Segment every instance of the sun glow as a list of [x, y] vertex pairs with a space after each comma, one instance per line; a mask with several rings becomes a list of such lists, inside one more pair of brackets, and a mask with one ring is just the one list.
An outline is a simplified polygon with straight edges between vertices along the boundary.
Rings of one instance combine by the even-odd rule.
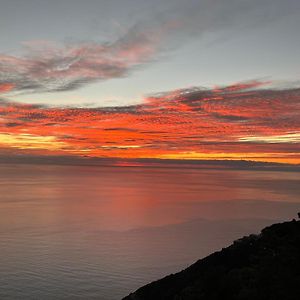
[[54, 150], [59, 150], [64, 149], [62, 148], [66, 146], [66, 143], [62, 142], [58, 142], [54, 136], [39, 136], [28, 134], [4, 134], [0, 133], [0, 144], [3, 146], [21, 149], [27, 149], [31, 150], [40, 149], [46, 149], [51, 151]]

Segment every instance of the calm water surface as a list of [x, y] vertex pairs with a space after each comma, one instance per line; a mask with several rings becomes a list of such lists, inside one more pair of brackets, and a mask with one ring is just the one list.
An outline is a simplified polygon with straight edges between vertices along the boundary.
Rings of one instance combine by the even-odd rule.
[[95, 299], [112, 300], [121, 298], [142, 285], [172, 272], [178, 271], [200, 258], [231, 243], [236, 238], [258, 231], [272, 222], [294, 218], [300, 209], [300, 177], [298, 172], [195, 169], [182, 168], [106, 167], [26, 165], [0, 165], [0, 299]]

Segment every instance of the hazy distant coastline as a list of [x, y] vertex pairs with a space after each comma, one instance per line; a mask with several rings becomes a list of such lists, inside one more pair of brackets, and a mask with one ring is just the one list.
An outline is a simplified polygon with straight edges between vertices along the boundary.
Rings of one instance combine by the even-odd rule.
[[197, 160], [167, 159], [145, 158], [126, 159], [124, 158], [101, 158], [85, 157], [63, 156], [24, 155], [0, 155], [0, 164], [34, 164], [69, 165], [94, 166], [127, 167], [155, 167], [159, 168], [163, 167], [172, 168], [183, 167], [190, 168], [213, 169], [244, 169], [248, 170], [281, 171], [292, 171], [296, 172], [300, 171], [300, 165], [293, 165], [281, 163], [260, 162], [245, 160]]

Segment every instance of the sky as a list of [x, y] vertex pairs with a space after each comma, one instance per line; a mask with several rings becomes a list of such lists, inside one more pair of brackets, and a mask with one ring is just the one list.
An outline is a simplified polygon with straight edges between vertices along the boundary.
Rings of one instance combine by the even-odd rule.
[[0, 154], [65, 155], [101, 157], [189, 159], [240, 159], [273, 162], [300, 163], [300, 63], [299, 56], [300, 2], [296, 0], [150, 0], [59, 0], [0, 0]]

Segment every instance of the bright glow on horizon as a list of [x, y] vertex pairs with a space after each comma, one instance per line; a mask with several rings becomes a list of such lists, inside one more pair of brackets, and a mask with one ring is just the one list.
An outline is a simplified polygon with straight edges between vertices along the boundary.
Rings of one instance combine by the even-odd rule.
[[1, 145], [5, 147], [9, 147], [26, 150], [35, 150], [40, 149], [38, 150], [45, 149], [51, 151], [64, 149], [62, 148], [66, 146], [66, 143], [57, 141], [57, 139], [53, 136], [40, 136], [29, 134], [4, 134], [0, 133], [0, 145]]
[[239, 138], [240, 141], [245, 142], [253, 142], [272, 143], [299, 143], [300, 141], [300, 133], [291, 133], [289, 134], [280, 135], [268, 136], [251, 136], [243, 137]]
[[300, 97], [300, 88], [293, 88], [280, 90], [272, 89], [261, 89], [263, 82], [251, 81], [213, 89], [194, 88], [167, 92], [145, 98], [143, 104], [126, 107], [91, 108], [62, 108], [23, 104], [6, 101], [0, 102], [0, 109], [2, 129], [0, 140], [2, 148], [14, 148], [29, 152], [34, 150], [37, 154], [49, 154], [52, 150], [57, 154], [97, 157], [185, 159], [241, 160], [251, 160], [271, 162], [300, 163], [299, 146], [300, 135], [298, 106]]

